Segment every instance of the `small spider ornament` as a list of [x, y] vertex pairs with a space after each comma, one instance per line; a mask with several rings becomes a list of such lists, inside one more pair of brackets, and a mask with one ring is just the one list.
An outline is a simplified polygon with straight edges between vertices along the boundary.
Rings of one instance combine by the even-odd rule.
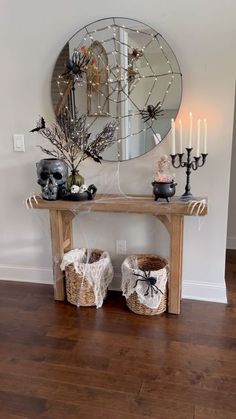
[[151, 292], [151, 296], [152, 298], [154, 294], [152, 293], [158, 294], [159, 291], [162, 295], [164, 293], [157, 287], [156, 282], [156, 278], [151, 276], [150, 277], [151, 273], [150, 271], [148, 272], [140, 268], [139, 269], [143, 272], [143, 276], [142, 274], [137, 274], [134, 272], [132, 274], [140, 279], [137, 279], [134, 286], [135, 289], [139, 281], [144, 282], [146, 282], [148, 286], [144, 296], [148, 296], [149, 295], [149, 291]]
[[163, 115], [163, 112], [161, 108], [161, 102], [159, 101], [155, 106], [153, 105], [148, 105], [146, 110], [141, 110], [139, 111], [145, 123], [149, 121], [149, 120], [154, 121], [152, 120], [157, 120], [157, 117]]
[[143, 51], [136, 48], [133, 49], [131, 54], [129, 54], [129, 57], [133, 59], [138, 59], [142, 57], [143, 55]]
[[67, 60], [66, 65], [67, 72], [66, 70], [66, 72], [62, 74], [62, 76], [69, 75], [82, 78], [84, 72], [85, 73], [87, 69], [87, 67], [90, 61], [90, 57], [87, 55], [75, 50], [71, 58]]

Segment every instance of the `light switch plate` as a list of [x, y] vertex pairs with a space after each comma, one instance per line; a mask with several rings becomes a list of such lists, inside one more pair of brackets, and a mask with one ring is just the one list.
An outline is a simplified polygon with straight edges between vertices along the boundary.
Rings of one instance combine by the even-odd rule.
[[14, 134], [13, 137], [13, 143], [14, 151], [21, 152], [25, 152], [25, 145], [24, 138], [24, 134]]

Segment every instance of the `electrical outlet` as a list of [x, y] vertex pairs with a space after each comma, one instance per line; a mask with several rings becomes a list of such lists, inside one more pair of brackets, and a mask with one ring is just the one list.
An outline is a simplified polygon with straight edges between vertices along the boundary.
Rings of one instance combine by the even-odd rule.
[[117, 240], [116, 243], [116, 253], [121, 255], [125, 255], [126, 253], [126, 240]]

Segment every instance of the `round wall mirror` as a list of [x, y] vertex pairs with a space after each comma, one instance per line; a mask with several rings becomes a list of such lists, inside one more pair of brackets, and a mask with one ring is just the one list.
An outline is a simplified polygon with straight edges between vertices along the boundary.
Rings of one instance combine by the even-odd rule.
[[165, 138], [171, 126], [171, 119], [176, 117], [180, 106], [182, 94], [182, 77], [176, 57], [168, 44], [158, 32], [142, 22], [125, 18], [106, 18], [90, 24], [78, 31], [65, 45], [58, 56], [53, 73], [51, 86], [52, 102], [57, 121], [65, 110], [69, 110], [72, 119], [75, 113], [86, 115], [86, 122], [92, 138], [100, 131], [105, 124], [113, 119], [117, 120], [117, 126], [114, 143], [102, 153], [103, 160], [116, 161], [124, 161], [140, 156], [149, 151]]

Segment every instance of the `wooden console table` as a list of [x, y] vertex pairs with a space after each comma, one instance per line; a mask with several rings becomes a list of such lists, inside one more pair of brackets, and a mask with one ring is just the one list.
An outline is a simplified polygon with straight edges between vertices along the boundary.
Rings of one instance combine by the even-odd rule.
[[[170, 268], [168, 307], [169, 313], [180, 314], [180, 307], [182, 280], [182, 263], [183, 241], [183, 224], [184, 216], [196, 215], [198, 208], [196, 205], [192, 213], [188, 202], [182, 201], [177, 197], [172, 198], [170, 203], [161, 201], [155, 202], [151, 196], [131, 196], [125, 197], [114, 195], [97, 195], [93, 201], [85, 201], [81, 202], [75, 201], [61, 201], [63, 200], [50, 201], [39, 199], [38, 204], [32, 202], [33, 207], [39, 209], [48, 209], [50, 213], [51, 234], [54, 284], [54, 294], [55, 300], [64, 300], [65, 296], [63, 273], [60, 269], [60, 264], [64, 253], [73, 248], [73, 237], [72, 222], [73, 218], [81, 212], [86, 210], [101, 212], [128, 213], [149, 214], [159, 219], [165, 226], [170, 236], [170, 252], [169, 256]], [[199, 215], [203, 216], [207, 214], [207, 203]]]

